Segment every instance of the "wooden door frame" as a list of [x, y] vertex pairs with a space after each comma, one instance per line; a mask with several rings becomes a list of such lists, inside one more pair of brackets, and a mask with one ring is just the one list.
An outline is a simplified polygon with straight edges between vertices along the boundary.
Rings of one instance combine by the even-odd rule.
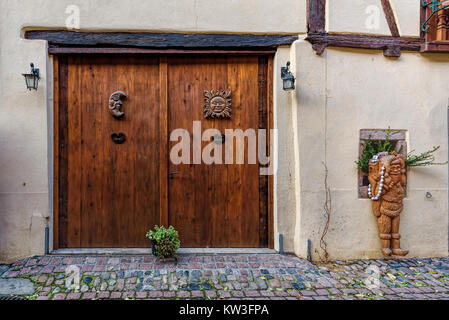
[[[67, 205], [68, 189], [67, 180], [60, 177], [67, 177], [68, 169], [67, 165], [68, 155], [67, 141], [68, 135], [68, 120], [67, 116], [68, 102], [67, 94], [68, 80], [68, 55], [98, 55], [111, 54], [118, 55], [122, 54], [143, 55], [160, 55], [160, 70], [161, 74], [160, 81], [161, 90], [160, 91], [161, 101], [168, 101], [164, 98], [168, 93], [166, 72], [167, 66], [167, 55], [176, 54], [186, 55], [190, 54], [199, 55], [203, 54], [232, 55], [259, 55], [259, 69], [262, 61], [266, 61], [266, 97], [266, 106], [267, 146], [270, 146], [270, 131], [273, 127], [273, 64], [275, 51], [271, 48], [262, 50], [187, 50], [173, 49], [163, 50], [145, 49], [137, 50], [133, 48], [109, 48], [105, 50], [101, 48], [75, 48], [71, 47], [51, 52], [53, 59], [53, 181], [53, 250], [64, 248], [61, 244], [67, 236]], [[165, 165], [161, 166], [160, 183], [161, 190], [166, 190], [160, 192], [160, 220], [162, 224], [168, 224], [168, 124], [167, 111], [160, 118], [160, 126], [166, 130], [162, 133], [165, 137], [166, 147], [160, 156], [160, 163]], [[266, 224], [268, 228], [268, 238], [265, 246], [274, 249], [273, 185], [274, 181], [272, 174], [268, 176], [259, 176], [259, 201], [261, 201], [261, 192], [267, 192], [266, 203], [259, 203], [259, 213], [261, 206], [266, 205], [268, 212]]]

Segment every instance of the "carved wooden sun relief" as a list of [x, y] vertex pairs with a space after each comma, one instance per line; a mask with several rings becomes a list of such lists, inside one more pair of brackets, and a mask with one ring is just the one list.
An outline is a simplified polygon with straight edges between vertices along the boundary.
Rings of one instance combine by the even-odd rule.
[[221, 90], [204, 90], [205, 99], [204, 116], [207, 119], [220, 118], [224, 118], [231, 119], [231, 91]]

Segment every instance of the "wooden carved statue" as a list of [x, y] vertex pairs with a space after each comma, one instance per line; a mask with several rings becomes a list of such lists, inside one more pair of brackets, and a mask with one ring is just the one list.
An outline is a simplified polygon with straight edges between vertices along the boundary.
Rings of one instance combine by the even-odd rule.
[[404, 158], [400, 155], [390, 155], [385, 152], [374, 156], [370, 161], [369, 166], [369, 174], [368, 179], [370, 184], [368, 188], [368, 194], [372, 202], [372, 210], [377, 219], [379, 235], [381, 240], [382, 252], [385, 256], [395, 255], [402, 256], [408, 254], [408, 251], [400, 248], [400, 236], [399, 232], [400, 214], [404, 208], [402, 203], [405, 193], [406, 176], [405, 163]]

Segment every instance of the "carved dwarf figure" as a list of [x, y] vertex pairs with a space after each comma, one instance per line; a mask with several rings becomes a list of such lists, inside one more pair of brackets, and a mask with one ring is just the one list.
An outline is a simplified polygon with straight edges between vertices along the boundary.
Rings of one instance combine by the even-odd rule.
[[368, 179], [370, 184], [368, 190], [368, 194], [372, 202], [372, 209], [374, 214], [377, 218], [379, 236], [381, 240], [382, 252], [385, 256], [396, 255], [403, 256], [409, 253], [408, 251], [400, 248], [400, 236], [399, 232], [400, 214], [403, 208], [402, 202], [405, 195], [404, 189], [406, 182], [404, 158], [400, 155], [379, 154], [375, 156], [370, 160], [369, 167], [369, 174]]

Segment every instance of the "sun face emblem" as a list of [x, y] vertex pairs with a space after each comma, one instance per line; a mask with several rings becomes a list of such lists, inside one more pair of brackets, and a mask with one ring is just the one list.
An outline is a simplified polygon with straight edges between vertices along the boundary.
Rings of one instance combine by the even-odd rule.
[[231, 91], [221, 90], [204, 90], [205, 99], [204, 116], [206, 119], [215, 118], [231, 118]]

